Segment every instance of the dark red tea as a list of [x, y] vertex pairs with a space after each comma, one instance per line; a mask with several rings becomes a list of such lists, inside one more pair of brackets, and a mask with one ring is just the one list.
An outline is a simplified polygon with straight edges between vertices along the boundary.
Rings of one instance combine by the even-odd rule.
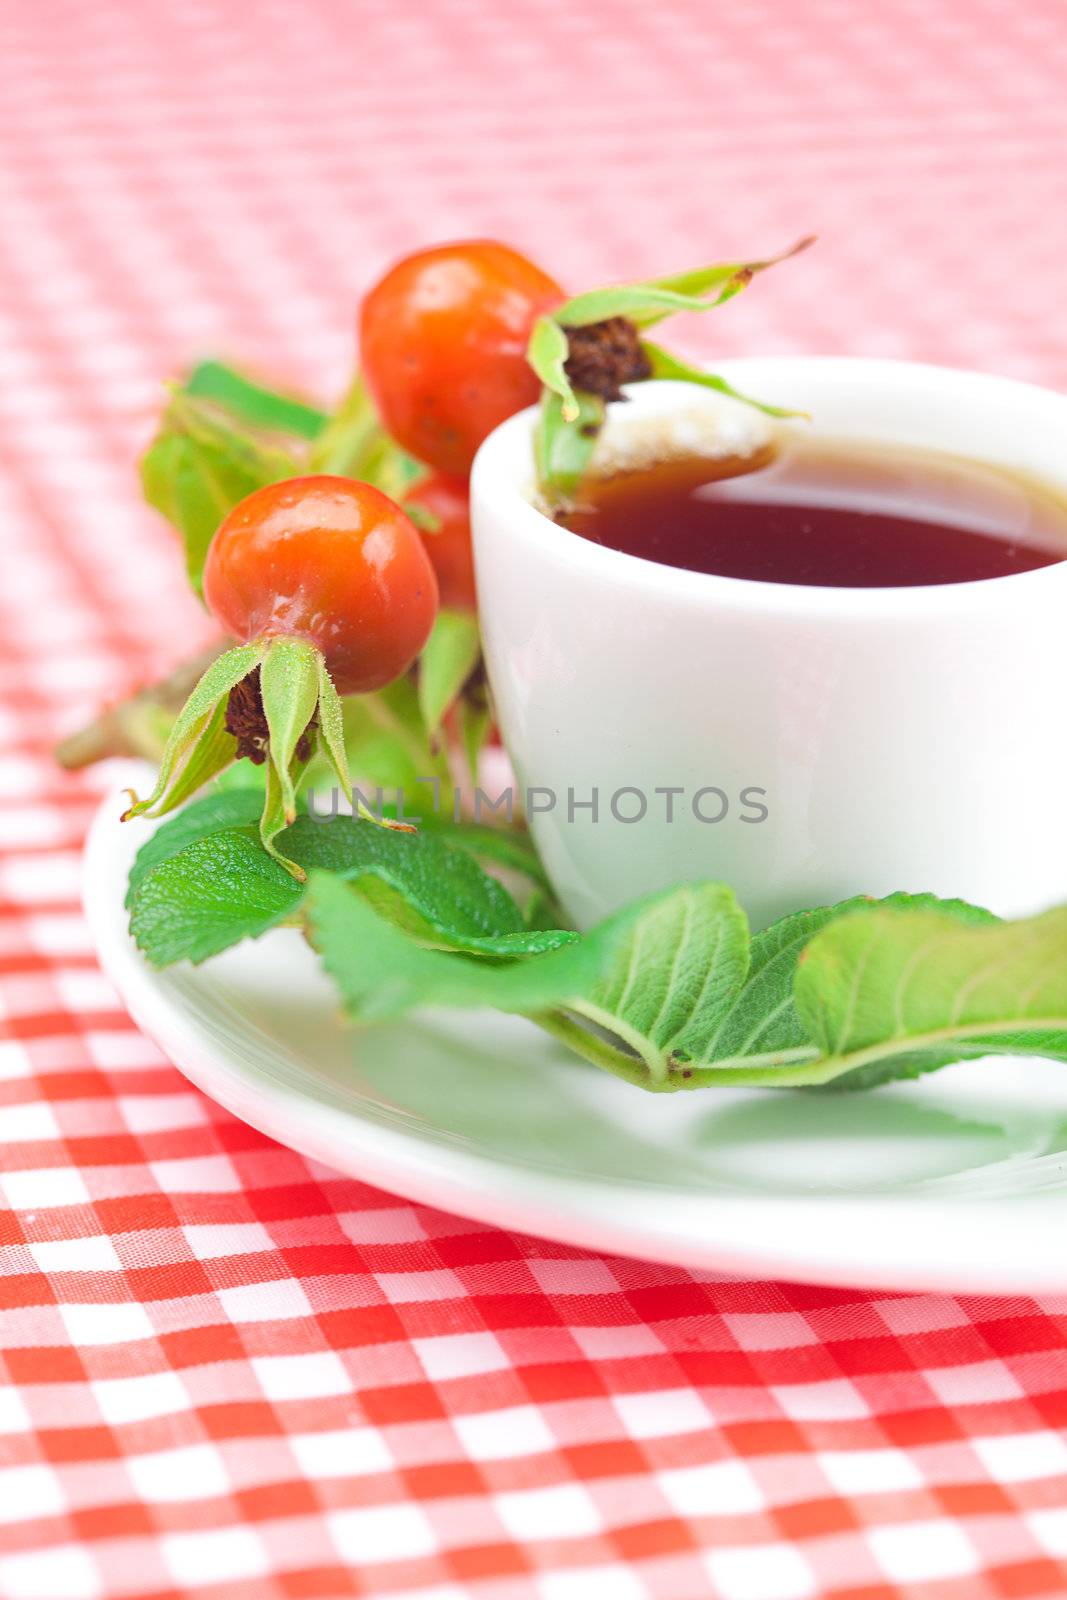
[[1067, 559], [1067, 499], [1024, 475], [939, 452], [813, 439], [798, 430], [761, 458], [686, 458], [626, 472], [590, 485], [579, 506], [558, 519], [576, 534], [620, 551], [686, 570], [780, 583], [840, 587], [885, 587], [942, 584], [1005, 576]]

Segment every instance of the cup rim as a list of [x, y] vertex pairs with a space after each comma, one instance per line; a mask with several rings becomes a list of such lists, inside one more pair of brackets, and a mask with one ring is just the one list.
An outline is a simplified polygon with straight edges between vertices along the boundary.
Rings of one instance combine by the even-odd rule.
[[[538, 410], [535, 405], [507, 419], [486, 438], [476, 455], [471, 474], [472, 507], [492, 511], [496, 539], [501, 521], [520, 540], [560, 565], [612, 583], [670, 599], [683, 606], [765, 612], [848, 614], [866, 617], [957, 613], [1024, 601], [1041, 586], [1067, 587], [1067, 559], [1014, 574], [950, 583], [862, 588], [782, 583], [681, 569], [594, 543], [560, 526], [536, 507], [529, 497], [533, 484], [532, 431]], [[1067, 395], [1024, 381], [974, 370], [898, 359], [827, 355], [739, 357], [715, 364], [715, 370], [740, 387], [757, 391], [762, 374], [788, 378], [793, 368], [799, 380], [815, 371], [857, 387], [909, 383], [949, 399], [963, 385], [986, 392], [990, 406], [1002, 411], [1006, 402], [1052, 405], [1064, 413], [1058, 420], [1067, 432]], [[629, 387], [630, 404], [651, 386], [645, 383]], [[478, 513], [474, 519], [475, 560], [478, 565]], [[661, 390], [668, 380], [652, 380]]]

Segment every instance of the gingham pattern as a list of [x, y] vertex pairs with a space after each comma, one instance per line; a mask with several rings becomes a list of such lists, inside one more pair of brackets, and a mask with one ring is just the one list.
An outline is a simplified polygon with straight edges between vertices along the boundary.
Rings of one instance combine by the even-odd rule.
[[229, 351], [328, 394], [344, 381], [355, 293], [390, 256], [425, 239], [480, 231], [515, 239], [575, 286], [770, 247], [816, 227], [825, 242], [714, 319], [679, 330], [698, 353], [811, 349], [922, 356], [1067, 384], [1063, 143], [1067, 125], [1067, 22], [1060, 0], [760, 0], [712, 10], [705, 1], [423, 0], [412, 6], [269, 0], [253, 5], [7, 0], [0, 8], [0, 534], [2, 1011], [0, 1015], [0, 1599], [325, 1600], [350, 1594], [444, 1600], [990, 1600], [1067, 1594], [1067, 1305], [849, 1293], [723, 1280], [584, 1254], [476, 1226], [337, 1178], [257, 1136], [196, 1094], [135, 1030], [96, 968], [77, 906], [78, 849], [100, 778], [62, 779], [46, 757], [54, 733], [193, 642], [198, 613], [176, 599], [178, 563], [170, 537], [139, 504], [131, 466], [166, 374], [198, 351]]

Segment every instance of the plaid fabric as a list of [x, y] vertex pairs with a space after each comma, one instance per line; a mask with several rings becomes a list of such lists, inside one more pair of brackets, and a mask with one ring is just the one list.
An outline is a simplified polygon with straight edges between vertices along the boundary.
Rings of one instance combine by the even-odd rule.
[[432, 238], [481, 232], [515, 239], [575, 286], [773, 247], [815, 227], [825, 242], [722, 313], [676, 333], [696, 352], [817, 350], [916, 356], [1067, 382], [1062, 171], [1067, 23], [1060, 0], [780, 0], [710, 10], [703, 1], [425, 0], [412, 7], [306, 0], [170, 5], [8, 0], [0, 9], [0, 537], [5, 542], [0, 598], [0, 896], [0, 1599], [319, 1600], [352, 1595], [440, 1600], [998, 1600], [1067, 1594], [1067, 1304], [848, 1293], [720, 1279], [586, 1254], [471, 1224], [341, 1179], [266, 1141], [193, 1092], [132, 1025], [94, 963], [77, 903], [79, 844], [102, 779], [61, 777], [46, 754], [53, 735], [190, 646], [204, 624], [178, 593], [178, 559], [168, 532], [140, 505], [131, 461], [150, 428], [160, 380], [198, 352], [227, 352], [328, 395], [344, 382], [356, 293], [393, 254]]

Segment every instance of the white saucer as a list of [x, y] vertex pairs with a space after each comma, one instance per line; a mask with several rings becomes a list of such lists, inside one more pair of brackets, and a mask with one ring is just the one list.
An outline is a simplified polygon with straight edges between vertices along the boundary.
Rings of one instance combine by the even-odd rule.
[[86, 848], [85, 907], [100, 960], [138, 1024], [196, 1086], [270, 1137], [337, 1169], [412, 1199], [484, 1221], [589, 1248], [735, 1274], [867, 1287], [993, 1293], [1067, 1292], [1067, 1066], [1042, 1061], [1001, 1059], [952, 1067], [921, 1081], [854, 1096], [727, 1090], [651, 1096], [582, 1063], [526, 1021], [493, 1013], [429, 1013], [412, 1022], [357, 1032], [340, 1021], [335, 993], [298, 933], [284, 929], [196, 968], [150, 969], [128, 939], [123, 901], [128, 865], [147, 832], [117, 821], [123, 804], [116, 793], [101, 806]]

